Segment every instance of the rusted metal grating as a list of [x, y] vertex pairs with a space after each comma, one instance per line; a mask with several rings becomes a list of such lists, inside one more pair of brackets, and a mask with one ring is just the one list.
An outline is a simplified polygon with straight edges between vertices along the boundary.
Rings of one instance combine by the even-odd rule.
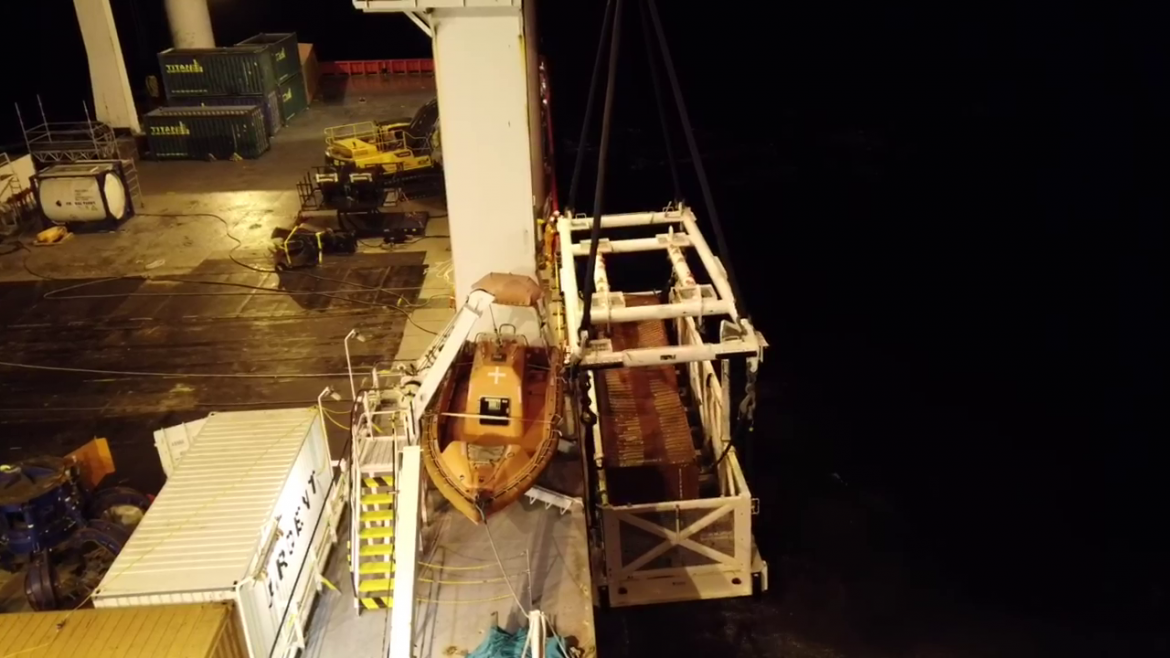
[[[639, 489], [619, 498], [638, 498], [638, 502], [698, 498], [697, 485], [698, 480], [690, 429], [680, 397], [676, 372], [672, 366], [605, 369], [597, 379], [599, 408], [606, 469], [637, 469], [642, 472], [649, 467], [658, 473], [634, 477], [634, 473], [613, 473], [613, 483], [626, 482], [632, 485], [640, 481], [642, 486], [618, 488]], [[664, 321], [613, 324], [609, 335], [615, 350], [643, 347], [667, 346], [669, 342]], [[634, 306], [658, 303], [655, 297], [647, 295], [625, 295], [626, 306]], [[611, 495], [622, 493], [611, 486]]]

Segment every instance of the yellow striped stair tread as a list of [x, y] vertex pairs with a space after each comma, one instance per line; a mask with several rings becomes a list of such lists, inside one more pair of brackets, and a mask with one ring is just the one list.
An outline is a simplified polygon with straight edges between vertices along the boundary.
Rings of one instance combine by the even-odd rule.
[[379, 510], [361, 511], [361, 521], [364, 522], [387, 521], [392, 521], [394, 518], [394, 511], [391, 509], [387, 509], [383, 510]]
[[382, 527], [372, 527], [362, 528], [359, 533], [360, 539], [381, 539], [392, 538], [394, 535], [394, 527]]
[[388, 487], [394, 487], [394, 476], [380, 476], [378, 477], [363, 477], [363, 483], [365, 487], [373, 488]]
[[361, 505], [369, 505], [392, 504], [394, 495], [393, 493], [378, 493], [376, 494], [368, 494], [361, 496]]
[[373, 561], [360, 564], [359, 573], [362, 575], [387, 575], [394, 572], [394, 562], [388, 561]]
[[388, 556], [393, 555], [394, 545], [385, 543], [381, 544], [374, 544], [362, 545], [359, 550], [359, 555], [364, 557], [383, 556]]
[[364, 580], [359, 582], [359, 593], [380, 593], [384, 592], [388, 594], [392, 591], [394, 578], [385, 578], [383, 579], [374, 579]]
[[388, 595], [387, 596], [375, 597], [361, 597], [360, 601], [363, 607], [368, 610], [392, 608], [392, 597]]

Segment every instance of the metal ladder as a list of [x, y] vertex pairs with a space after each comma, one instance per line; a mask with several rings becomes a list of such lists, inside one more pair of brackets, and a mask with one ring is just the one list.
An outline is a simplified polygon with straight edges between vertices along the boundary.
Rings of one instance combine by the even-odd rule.
[[22, 197], [25, 191], [18, 175], [7, 153], [0, 153], [0, 236], [8, 236], [19, 232], [26, 202]]
[[367, 395], [363, 400], [364, 412], [354, 430], [350, 510], [351, 516], [350, 561], [355, 604], [359, 611], [391, 608], [393, 603], [395, 568], [395, 528], [398, 493], [396, 482], [399, 465], [399, 452], [407, 443], [405, 412], [397, 410], [379, 412], [371, 409], [371, 402], [377, 403], [377, 396]]

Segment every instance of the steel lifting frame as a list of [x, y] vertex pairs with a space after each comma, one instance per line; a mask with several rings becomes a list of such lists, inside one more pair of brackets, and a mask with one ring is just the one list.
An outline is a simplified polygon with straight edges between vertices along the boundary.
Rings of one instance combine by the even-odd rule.
[[[589, 256], [588, 238], [575, 243], [573, 235], [590, 231], [592, 219], [582, 217], [556, 217], [560, 246], [560, 281], [564, 299], [571, 354], [586, 368], [650, 366], [722, 359], [739, 356], [757, 359], [768, 344], [748, 319], [740, 316], [725, 269], [706, 242], [689, 207], [681, 206], [662, 211], [601, 216], [601, 230], [651, 226], [662, 226], [667, 230], [651, 238], [609, 239], [604, 237], [599, 241], [591, 319], [593, 325], [714, 316], [727, 318], [720, 324], [720, 342], [614, 351], [609, 340], [586, 341], [584, 334], [577, 331], [582, 319], [581, 303], [573, 303], [580, 295], [574, 259]], [[669, 303], [626, 307], [622, 293], [610, 290], [605, 263], [605, 255], [665, 251], [675, 276]], [[694, 249], [711, 284], [698, 284], [686, 260], [684, 249]]]

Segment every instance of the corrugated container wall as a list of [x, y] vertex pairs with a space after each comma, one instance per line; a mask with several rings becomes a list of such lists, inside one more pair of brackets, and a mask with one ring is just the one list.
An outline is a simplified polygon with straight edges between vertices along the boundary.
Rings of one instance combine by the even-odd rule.
[[164, 487], [95, 592], [92, 602], [99, 608], [225, 601], [235, 601], [253, 658], [282, 658], [294, 655], [316, 591], [316, 578], [323, 568], [331, 543], [330, 516], [324, 513], [334, 479], [328, 445], [315, 408], [211, 413], [175, 466]]
[[301, 72], [301, 64], [299, 55], [297, 37], [295, 33], [262, 33], [236, 44], [240, 46], [263, 46], [271, 55], [275, 70], [277, 82], [282, 82]]
[[277, 80], [272, 56], [265, 46], [237, 47], [209, 49], [172, 49], [159, 53], [159, 61], [167, 97], [261, 95], [266, 95], [276, 88]]
[[237, 156], [250, 159], [259, 158], [269, 147], [266, 120], [261, 105], [227, 107], [174, 107], [160, 108], [145, 115], [143, 123], [152, 157], [156, 159], [184, 159], [205, 160], [213, 158], [222, 160]]
[[136, 655], [157, 658], [243, 658], [247, 655], [246, 642], [233, 604], [229, 603], [202, 604], [111, 609], [85, 609], [72, 611], [0, 614], [0, 655], [42, 658], [99, 658]]
[[295, 116], [308, 107], [307, 91], [301, 74], [300, 73], [280, 84], [278, 89], [281, 105], [282, 116], [286, 124]]
[[258, 105], [262, 106], [264, 112], [266, 129], [269, 136], [275, 135], [284, 124], [278, 92], [274, 90], [265, 96], [240, 96], [188, 97], [179, 97], [170, 99], [169, 104], [174, 107], [206, 107], [229, 106], [247, 106]]

